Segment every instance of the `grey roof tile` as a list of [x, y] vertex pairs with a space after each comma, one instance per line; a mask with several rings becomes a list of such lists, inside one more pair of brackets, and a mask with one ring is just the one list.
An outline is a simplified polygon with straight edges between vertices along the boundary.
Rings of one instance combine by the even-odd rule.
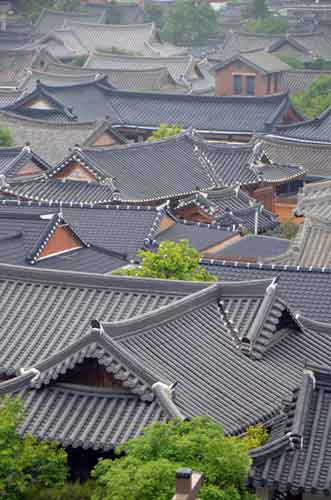
[[[124, 92], [111, 90], [106, 82], [95, 82], [86, 84], [79, 84], [71, 86], [55, 87], [40, 85], [37, 92], [28, 96], [5, 109], [12, 112], [40, 119], [67, 122], [76, 119], [80, 121], [92, 121], [98, 119], [103, 119], [108, 116], [113, 125], [122, 126], [126, 125], [142, 127], [158, 128], [161, 123], [174, 123], [184, 128], [194, 127], [198, 130], [215, 131], [226, 133], [250, 134], [254, 131], [261, 132], [272, 131], [277, 123], [282, 123], [284, 114], [288, 111], [290, 104], [288, 96], [284, 94], [262, 97], [241, 96], [225, 97], [155, 93]], [[41, 96], [50, 101], [54, 111], [26, 108], [21, 105], [36, 96]], [[72, 113], [68, 113], [68, 108], [73, 108]]]
[[77, 13], [57, 11], [44, 8], [41, 13], [36, 22], [34, 26], [35, 31], [43, 34], [47, 34], [58, 29], [62, 29], [72, 22], [89, 23], [94, 23], [98, 24], [104, 22], [105, 16], [105, 12], [101, 13], [95, 13], [91, 12], [85, 13]]
[[18, 146], [24, 146], [28, 141], [36, 153], [51, 165], [55, 165], [63, 159], [63, 155], [77, 144], [83, 144], [99, 125], [93, 122], [59, 124], [35, 120], [25, 117], [14, 116], [10, 113], [0, 112], [0, 125], [10, 129], [14, 142]]
[[295, 138], [310, 141], [317, 141], [321, 142], [330, 143], [331, 142], [330, 138], [331, 134], [330, 132], [331, 128], [331, 109], [327, 108], [320, 116], [314, 119], [308, 120], [301, 122], [288, 125], [277, 126], [277, 133], [280, 135], [291, 138]]
[[261, 258], [274, 257], [284, 253], [288, 248], [289, 244], [289, 240], [267, 236], [259, 236], [247, 235], [239, 240], [226, 246], [226, 247], [215, 254], [219, 259], [230, 260], [234, 261], [247, 259], [259, 262]]
[[[268, 487], [284, 493], [296, 494], [300, 493], [325, 496], [330, 493], [329, 464], [328, 452], [331, 446], [330, 439], [330, 388], [331, 380], [329, 368], [324, 367], [308, 366], [303, 372], [302, 379], [299, 387], [293, 391], [292, 398], [284, 405], [282, 418], [272, 426], [271, 437], [267, 443], [262, 447], [252, 451], [253, 465], [251, 480], [255, 486]], [[275, 435], [275, 427], [280, 428]]]

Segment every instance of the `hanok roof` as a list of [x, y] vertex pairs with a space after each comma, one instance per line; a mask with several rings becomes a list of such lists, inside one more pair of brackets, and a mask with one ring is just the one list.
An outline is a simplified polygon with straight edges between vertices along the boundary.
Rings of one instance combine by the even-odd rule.
[[69, 29], [57, 29], [57, 30], [46, 35], [32, 44], [32, 46], [40, 46], [55, 58], [62, 61], [69, 61], [80, 56], [87, 56], [88, 52], [88, 49], [76, 34], [76, 33]]
[[15, 88], [20, 86], [21, 82], [26, 78], [26, 74], [31, 68], [39, 55], [38, 51], [34, 49], [14, 49], [12, 50], [0, 50], [0, 87], [11, 87]]
[[301, 383], [293, 392], [292, 398], [284, 403], [283, 412], [272, 427], [270, 438], [265, 445], [251, 452], [253, 460], [252, 481], [255, 486], [270, 488], [282, 493], [329, 496], [331, 491], [329, 450], [331, 446], [330, 438], [331, 378], [331, 373], [327, 365], [318, 368], [314, 365], [306, 367], [303, 371]]
[[269, 135], [265, 135], [256, 140], [261, 141], [263, 150], [270, 160], [286, 164], [293, 164], [302, 165], [307, 177], [314, 177], [331, 178], [330, 156], [331, 150], [331, 144], [323, 144], [311, 141], [303, 141], [299, 139], [293, 139], [281, 136]]
[[287, 251], [282, 255], [270, 261], [290, 265], [324, 267], [331, 268], [331, 262], [330, 256], [331, 244], [330, 213], [330, 188], [331, 184], [329, 180], [328, 182], [314, 183], [305, 185], [302, 193], [299, 194], [298, 201], [297, 213], [301, 215], [305, 215], [305, 219], [296, 236], [292, 241]]
[[83, 23], [71, 22], [68, 27], [74, 32], [87, 48], [89, 52], [93, 52], [98, 49], [108, 50], [113, 48], [129, 51], [143, 55], [156, 55], [157, 51], [153, 49], [153, 42], [157, 40], [154, 24], [150, 23], [131, 25], [121, 25], [101, 24]]
[[269, 264], [244, 263], [238, 262], [231, 263], [217, 260], [203, 260], [203, 265], [221, 280], [227, 281], [237, 281], [271, 279], [276, 276], [278, 277], [278, 288], [279, 292], [291, 309], [293, 311], [298, 311], [304, 316], [319, 321], [331, 323], [331, 277], [330, 270], [324, 267], [320, 268]]
[[76, 144], [83, 144], [99, 126], [96, 122], [79, 123], [71, 122], [63, 124], [41, 121], [11, 114], [6, 112], [0, 112], [0, 126], [9, 128], [15, 144], [19, 146], [29, 143], [33, 145], [33, 150], [41, 157], [51, 165], [55, 165], [63, 159], [63, 155], [72, 147]]
[[330, 56], [331, 42], [328, 36], [323, 33], [306, 33], [282, 35], [270, 35], [250, 33], [245, 33], [231, 33], [226, 39], [224, 43], [223, 48], [220, 54], [220, 58], [224, 60], [240, 53], [247, 53], [252, 51], [263, 50], [273, 53], [279, 50], [282, 46], [287, 45], [293, 47], [300, 52], [305, 59], [310, 59], [319, 57], [328, 60]]
[[[60, 208], [53, 205], [33, 205], [4, 200], [0, 205], [0, 262], [21, 265], [32, 264], [50, 269], [68, 269], [78, 271], [106, 273], [127, 264], [136, 258], [137, 251], [144, 246], [146, 239], [151, 240], [158, 227], [158, 221], [162, 214], [155, 209], [128, 207], [111, 207], [98, 209], [64, 206]], [[65, 226], [79, 244], [71, 246], [62, 241], [63, 249], [49, 254], [48, 258], [39, 259], [43, 249], [47, 247], [48, 241], [59, 225]]]
[[86, 167], [92, 170], [100, 181], [111, 178], [113, 186], [118, 190], [120, 200], [139, 200], [144, 201], [158, 199], [163, 200], [196, 191], [200, 189], [211, 189], [215, 184], [212, 169], [200, 154], [191, 135], [184, 132], [174, 137], [157, 141], [131, 144], [109, 148], [95, 148], [76, 150], [53, 170], [50, 174], [51, 178], [58, 175], [71, 160], [80, 161]]
[[331, 77], [331, 71], [326, 71], [310, 70], [304, 69], [306, 70], [287, 70], [282, 73], [280, 86], [284, 92], [288, 92], [292, 95], [307, 91], [312, 83], [317, 79], [323, 76]]
[[268, 159], [268, 163], [262, 161], [265, 155], [262, 143], [253, 144], [253, 143], [241, 145], [223, 144], [225, 143], [214, 144], [205, 142], [201, 144], [202, 150], [212, 166], [219, 185], [226, 187], [237, 184], [244, 185], [253, 184], [261, 182], [270, 183], [277, 183], [286, 182], [304, 175], [304, 171], [301, 166], [285, 163], [274, 163]]
[[261, 51], [243, 53], [236, 56], [234, 56], [227, 60], [214, 66], [213, 70], [218, 71], [226, 67], [236, 61], [240, 61], [254, 67], [263, 73], [272, 73], [283, 72], [289, 70], [290, 66], [283, 62], [277, 57], [265, 51]]
[[314, 119], [308, 120], [301, 122], [288, 125], [277, 126], [277, 132], [279, 135], [310, 141], [322, 142], [326, 142], [330, 143], [331, 131], [331, 108], [327, 108], [320, 116]]
[[[5, 269], [2, 265], [0, 275], [4, 292], [0, 297], [8, 305], [20, 289], [20, 309], [15, 311], [15, 328], [5, 306], [0, 308], [5, 335], [0, 360], [4, 373], [13, 374], [33, 366], [34, 370], [1, 385], [2, 392], [22, 391], [23, 399], [27, 400], [26, 419], [21, 431], [29, 431], [42, 438], [53, 429], [51, 436], [66, 445], [108, 449], [141, 430], [147, 414], [152, 415], [149, 421], [177, 416], [188, 417], [207, 414], [224, 425], [226, 432], [242, 430], [249, 424], [268, 419], [278, 412], [283, 398], [288, 397], [300, 379], [305, 357], [316, 357], [320, 363], [327, 359], [329, 336], [302, 330], [291, 317], [285, 302], [279, 294], [276, 282], [269, 280], [214, 285], [142, 280], [104, 278], [68, 273], [30, 272], [20, 269]], [[127, 398], [113, 417], [115, 391], [110, 389], [97, 393], [90, 388], [80, 386], [80, 419], [74, 427], [68, 424], [78, 400], [72, 393], [75, 388], [61, 385], [67, 380], [60, 376], [88, 358], [98, 358], [101, 365], [127, 388], [129, 392], [139, 396], [135, 401], [137, 408], [133, 415], [128, 409]], [[168, 410], [166, 416], [153, 406], [167, 391], [169, 399], [161, 398]], [[59, 399], [67, 402], [59, 419]], [[172, 384], [177, 381], [176, 398], [171, 398]], [[98, 318], [92, 331], [88, 325], [90, 318]], [[37, 415], [43, 415], [44, 425], [37, 427]], [[102, 416], [98, 426], [91, 425], [96, 416]], [[45, 400], [54, 402], [51, 411]], [[52, 304], [52, 312], [46, 312], [48, 304]], [[25, 328], [29, 328], [29, 336], [24, 335]], [[45, 298], [41, 307], [40, 296]], [[121, 417], [125, 420], [119, 428]]]
[[[3, 181], [5, 184], [4, 177], [9, 180], [16, 179], [19, 176], [29, 175], [24, 170], [27, 164], [32, 163], [39, 174], [43, 174], [50, 170], [50, 166], [41, 158], [32, 151], [29, 146], [25, 146], [22, 148], [13, 147], [5, 148], [0, 148], [0, 173], [3, 177]], [[35, 170], [33, 174], [37, 174]]]
[[225, 227], [233, 226], [237, 228], [244, 227], [251, 231], [254, 231], [255, 221], [255, 214], [257, 207], [259, 207], [258, 232], [274, 228], [277, 223], [272, 213], [259, 206], [254, 199], [250, 197], [242, 190], [237, 187], [230, 187], [228, 188], [214, 189], [205, 193], [197, 193], [192, 196], [179, 201], [176, 207], [177, 212], [186, 207], [195, 206], [205, 214], [213, 221], [217, 222], [220, 226]]
[[48, 72], [41, 71], [37, 70], [32, 70], [34, 71], [29, 72], [22, 86], [24, 89], [25, 93], [29, 94], [33, 92], [36, 88], [38, 82], [40, 82], [47, 86], [52, 86], [52, 87], [69, 85], [69, 86], [81, 83], [87, 83], [95, 81], [100, 75], [87, 73], [82, 75], [75, 75], [77, 74], [69, 75], [59, 75]]
[[[120, 92], [110, 89], [103, 80], [95, 83], [58, 87], [52, 87], [40, 84], [35, 94], [30, 94], [6, 109], [15, 113], [41, 119], [66, 122], [75, 120], [82, 121], [90, 121], [98, 119], [104, 119], [107, 115], [114, 125], [123, 126], [133, 126], [143, 128], [158, 128], [161, 122], [175, 123], [184, 128], [193, 127], [200, 131], [218, 132], [223, 133], [250, 134], [254, 131], [261, 132], [272, 131], [276, 125], [282, 123], [291, 105], [289, 98], [286, 94], [281, 94], [264, 97], [240, 96], [212, 97], [157, 93]], [[31, 109], [25, 104], [38, 97], [48, 100], [50, 109]], [[68, 108], [73, 108], [72, 112], [68, 114]]]
[[100, 53], [97, 52], [90, 55], [84, 66], [85, 68], [96, 69], [99, 71], [99, 68], [115, 70], [121, 69], [122, 70], [137, 70], [157, 68], [162, 67], [166, 67], [173, 79], [177, 82], [181, 82], [183, 77], [189, 80], [197, 76], [195, 66], [195, 62], [192, 56], [186, 55], [171, 57], [148, 57], [134, 56], [116, 55]]
[[276, 257], [285, 252], [288, 248], [289, 244], [289, 240], [267, 236], [261, 236], [247, 235], [239, 240], [231, 243], [212, 256], [208, 256], [212, 258], [218, 257], [218, 259], [225, 260], [251, 262], [260, 262], [262, 259]]
[[105, 12], [101, 13], [99, 12], [95, 13], [91, 12], [85, 13], [75, 13], [69, 12], [55, 11], [48, 9], [44, 8], [42, 11], [35, 24], [35, 31], [39, 33], [47, 34], [58, 29], [61, 29], [65, 27], [70, 23], [74, 22], [85, 23], [94, 23], [98, 24], [104, 22], [105, 18]]

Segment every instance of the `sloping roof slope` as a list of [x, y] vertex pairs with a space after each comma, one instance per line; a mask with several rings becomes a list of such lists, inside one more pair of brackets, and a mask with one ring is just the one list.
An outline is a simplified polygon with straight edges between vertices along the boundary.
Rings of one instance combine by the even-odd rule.
[[320, 116], [314, 119], [308, 120], [302, 122], [286, 125], [277, 126], [277, 133], [283, 136], [305, 140], [310, 141], [331, 142], [331, 109], [327, 108]]
[[42, 11], [35, 24], [35, 31], [43, 34], [47, 34], [58, 29], [61, 29], [65, 27], [70, 23], [74, 22], [85, 23], [94, 23], [98, 24], [104, 22], [105, 18], [105, 13], [95, 13], [91, 12], [87, 13], [77, 13], [57, 11], [44, 8]]

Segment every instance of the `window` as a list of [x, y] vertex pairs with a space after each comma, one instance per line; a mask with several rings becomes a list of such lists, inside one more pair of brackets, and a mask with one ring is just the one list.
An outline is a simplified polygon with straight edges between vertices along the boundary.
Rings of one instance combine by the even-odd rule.
[[274, 83], [274, 92], [276, 93], [278, 90], [278, 74], [275, 74]]
[[267, 77], [267, 94], [270, 94], [271, 92], [272, 75], [273, 74], [268, 74]]
[[240, 75], [234, 75], [234, 94], [242, 94], [242, 76]]
[[255, 76], [247, 76], [246, 79], [246, 91], [247, 95], [255, 95]]

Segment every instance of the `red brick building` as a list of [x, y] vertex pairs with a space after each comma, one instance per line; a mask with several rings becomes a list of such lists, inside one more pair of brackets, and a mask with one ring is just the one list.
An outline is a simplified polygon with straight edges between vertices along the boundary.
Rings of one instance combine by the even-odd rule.
[[253, 51], [255, 52], [246, 53], [235, 56], [223, 62], [218, 64], [214, 67], [215, 75], [215, 93], [219, 96], [241, 95], [254, 96], [264, 96], [274, 94], [282, 93], [281, 80], [282, 72], [290, 70], [289, 66], [273, 55], [264, 51]]

